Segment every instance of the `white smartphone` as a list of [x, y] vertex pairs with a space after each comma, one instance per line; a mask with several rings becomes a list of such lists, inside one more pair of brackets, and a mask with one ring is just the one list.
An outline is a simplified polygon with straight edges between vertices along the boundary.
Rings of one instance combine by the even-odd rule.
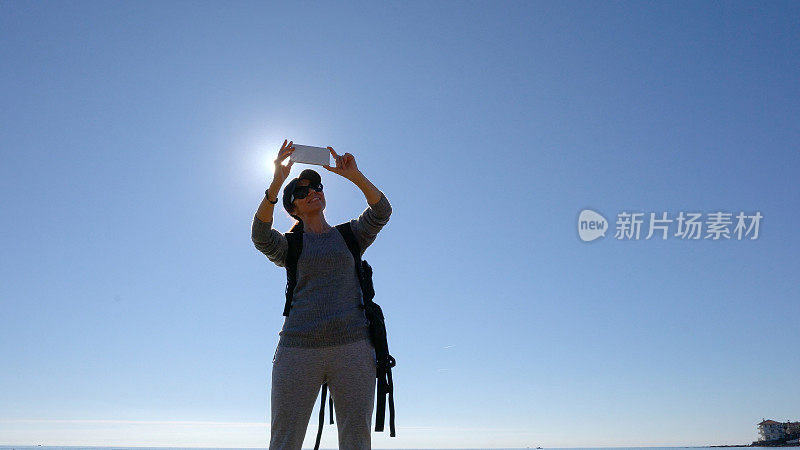
[[325, 165], [330, 165], [330, 151], [326, 148], [293, 144], [295, 149], [290, 156], [290, 161], [295, 162], [318, 165], [322, 166]]

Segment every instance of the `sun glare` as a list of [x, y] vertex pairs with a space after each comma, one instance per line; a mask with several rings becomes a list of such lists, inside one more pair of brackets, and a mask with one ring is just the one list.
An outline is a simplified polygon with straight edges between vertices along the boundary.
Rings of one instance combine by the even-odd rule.
[[[250, 172], [255, 182], [269, 181], [274, 171], [274, 161], [277, 157], [285, 139], [296, 139], [292, 136], [303, 136], [305, 133], [300, 133], [295, 130], [290, 130], [289, 127], [275, 127], [282, 134], [272, 133], [268, 133], [256, 134], [249, 139], [246, 146], [250, 155]], [[282, 164], [286, 165], [289, 160], [285, 160]]]

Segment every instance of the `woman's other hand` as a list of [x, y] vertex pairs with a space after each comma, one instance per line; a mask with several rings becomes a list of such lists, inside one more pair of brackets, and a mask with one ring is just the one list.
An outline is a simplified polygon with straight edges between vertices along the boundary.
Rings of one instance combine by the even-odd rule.
[[360, 174], [354, 157], [351, 153], [346, 153], [343, 155], [338, 155], [332, 147], [327, 147], [334, 159], [337, 166], [333, 167], [326, 165], [322, 166], [326, 169], [338, 174], [346, 178], [351, 181], [355, 181], [356, 177]]
[[283, 166], [282, 162], [292, 154], [295, 149], [293, 145], [293, 141], [289, 141], [287, 146], [287, 141], [285, 140], [281, 148], [277, 157], [274, 162], [275, 166], [274, 171], [273, 184], [277, 184], [279, 188], [288, 176], [291, 170], [294, 161], [290, 161], [288, 165]]

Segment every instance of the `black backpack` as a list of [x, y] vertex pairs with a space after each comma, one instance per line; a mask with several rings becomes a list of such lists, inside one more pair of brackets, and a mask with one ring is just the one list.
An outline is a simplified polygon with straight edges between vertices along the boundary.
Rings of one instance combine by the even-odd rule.
[[[389, 353], [384, 317], [380, 306], [372, 301], [375, 295], [372, 279], [372, 268], [365, 260], [361, 260], [358, 242], [352, 231], [349, 221], [335, 227], [343, 237], [355, 261], [355, 269], [359, 279], [364, 303], [360, 307], [365, 310], [365, 315], [369, 322], [369, 328], [370, 338], [376, 352], [377, 402], [375, 432], [384, 432], [386, 397], [388, 393], [390, 416], [390, 436], [395, 438], [395, 414], [393, 396], [393, 386], [391, 368], [396, 365], [396, 361]], [[288, 317], [297, 280], [297, 264], [302, 251], [303, 231], [285, 233], [288, 243], [288, 248], [285, 265], [287, 273], [286, 300], [283, 315]], [[319, 420], [319, 426], [314, 449], [318, 450], [324, 421], [324, 413], [327, 388], [327, 382], [321, 388], [321, 400]], [[333, 399], [330, 397], [330, 423], [333, 424]]]

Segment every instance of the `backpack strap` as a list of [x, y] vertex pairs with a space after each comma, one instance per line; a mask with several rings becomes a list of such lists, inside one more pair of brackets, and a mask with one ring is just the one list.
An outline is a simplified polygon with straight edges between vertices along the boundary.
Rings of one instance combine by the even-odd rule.
[[287, 273], [287, 283], [285, 295], [286, 299], [283, 315], [288, 317], [293, 297], [293, 292], [297, 282], [297, 266], [303, 243], [303, 232], [288, 232], [284, 234], [288, 243], [288, 248], [285, 262], [285, 266]]
[[356, 266], [356, 270], [359, 277], [359, 281], [361, 281], [362, 275], [359, 269], [361, 256], [360, 247], [351, 227], [349, 221], [336, 226], [336, 228], [340, 233], [346, 242], [347, 246], [354, 258]]
[[374, 290], [370, 288], [371, 284], [371, 271], [369, 274], [365, 273], [365, 265], [368, 266], [366, 262], [361, 260], [361, 253], [359, 244], [348, 221], [336, 226], [337, 229], [343, 237], [354, 259], [356, 272], [362, 292], [363, 303], [361, 306], [363, 310], [365, 305], [371, 301], [374, 295]]

